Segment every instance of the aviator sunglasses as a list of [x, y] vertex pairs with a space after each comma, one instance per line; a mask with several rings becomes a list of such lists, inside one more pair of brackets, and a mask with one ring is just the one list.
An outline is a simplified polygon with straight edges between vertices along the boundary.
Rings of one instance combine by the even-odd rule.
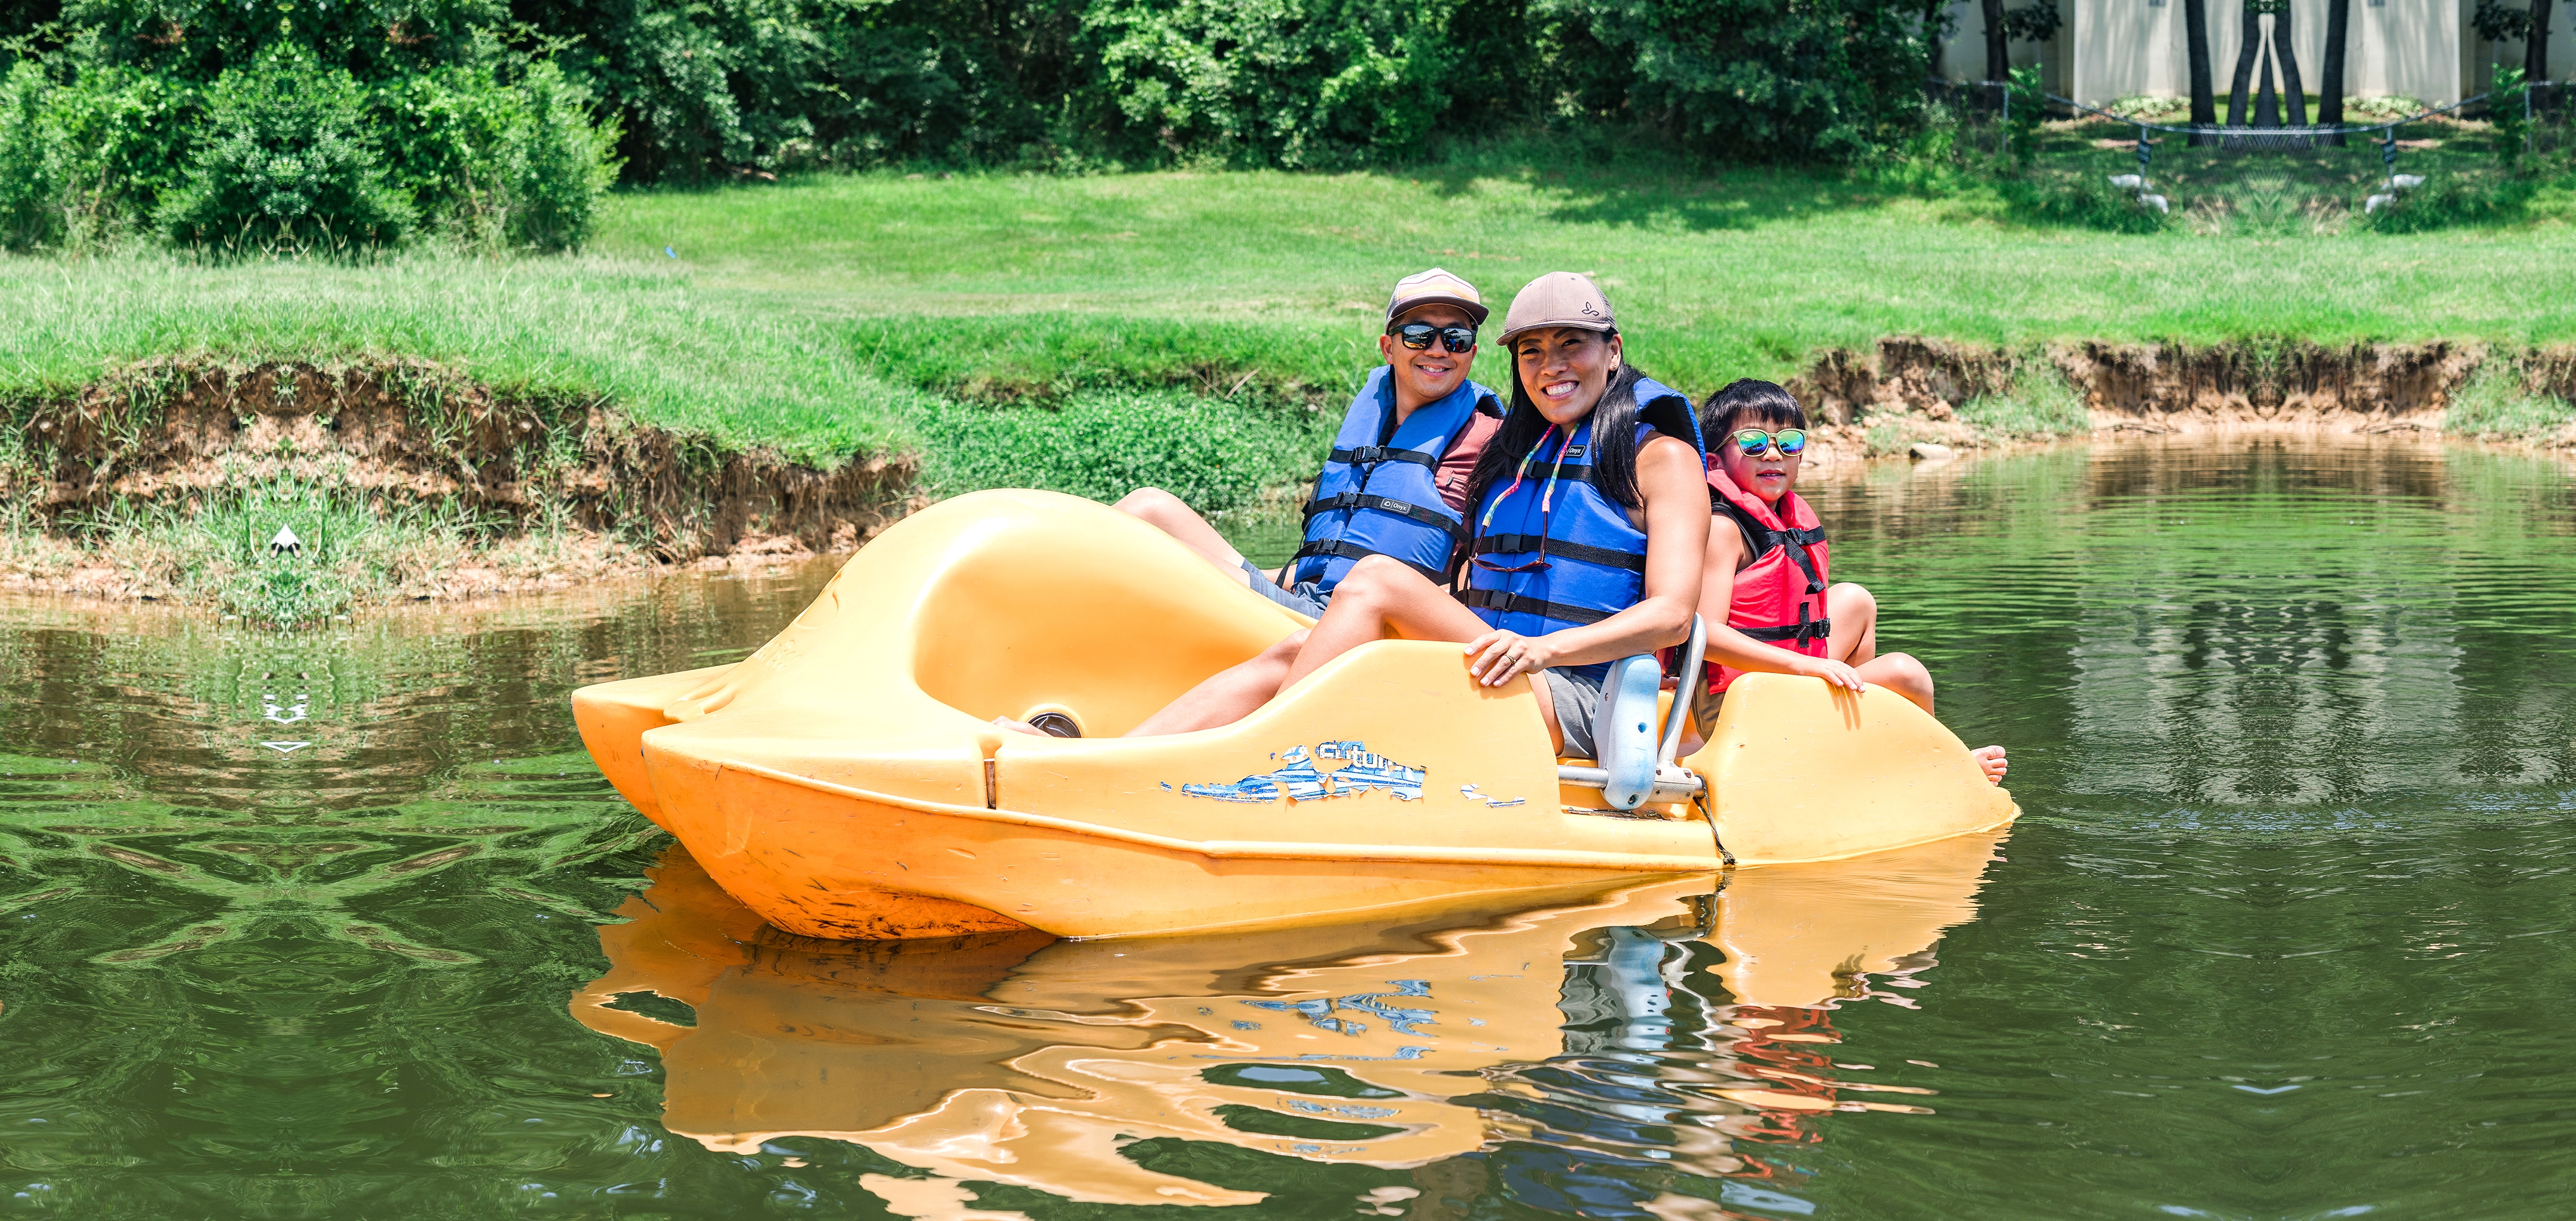
[[1785, 429], [1775, 433], [1756, 428], [1748, 428], [1735, 431], [1731, 439], [1745, 458], [1759, 458], [1775, 444], [1783, 456], [1795, 456], [1801, 453], [1807, 443], [1807, 433], [1800, 429]]
[[1473, 350], [1478, 345], [1476, 328], [1461, 326], [1440, 327], [1426, 322], [1414, 322], [1390, 329], [1389, 333], [1397, 337], [1404, 347], [1414, 350], [1428, 349], [1436, 336], [1448, 353], [1461, 353]]

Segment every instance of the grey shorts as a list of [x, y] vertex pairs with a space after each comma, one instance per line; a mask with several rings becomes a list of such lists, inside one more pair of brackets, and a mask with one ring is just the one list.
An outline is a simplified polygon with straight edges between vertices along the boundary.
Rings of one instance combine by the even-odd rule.
[[1723, 691], [1712, 693], [1707, 690], [1707, 682], [1703, 674], [1694, 684], [1695, 690], [1691, 705], [1692, 721], [1703, 741], [1712, 737], [1715, 724], [1725, 696]]
[[1284, 607], [1312, 617], [1319, 617], [1323, 614], [1329, 595], [1320, 591], [1316, 582], [1298, 582], [1284, 588], [1247, 560], [1242, 565], [1252, 589]]
[[1596, 748], [1592, 731], [1603, 696], [1602, 677], [1561, 669], [1551, 668], [1541, 671], [1548, 685], [1563, 738], [1561, 757], [1594, 759]]

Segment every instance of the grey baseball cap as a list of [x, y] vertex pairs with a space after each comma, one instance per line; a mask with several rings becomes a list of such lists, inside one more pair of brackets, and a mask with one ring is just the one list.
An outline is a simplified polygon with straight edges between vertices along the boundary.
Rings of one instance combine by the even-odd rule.
[[1500, 341], [1507, 349], [1518, 335], [1531, 330], [1558, 327], [1576, 327], [1606, 332], [1616, 329], [1614, 315], [1606, 298], [1590, 278], [1577, 272], [1551, 272], [1534, 279], [1515, 296], [1507, 312]]
[[1409, 310], [1431, 304], [1448, 304], [1464, 311], [1475, 326], [1482, 326], [1490, 312], [1475, 288], [1461, 277], [1436, 267], [1406, 277], [1398, 282], [1391, 296], [1386, 317], [1389, 324]]

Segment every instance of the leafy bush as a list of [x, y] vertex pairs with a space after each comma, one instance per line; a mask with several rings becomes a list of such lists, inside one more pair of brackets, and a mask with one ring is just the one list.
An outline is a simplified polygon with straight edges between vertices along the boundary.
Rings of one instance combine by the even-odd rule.
[[2363, 227], [2383, 233], [2412, 233], [2510, 222], [2522, 218], [2539, 185], [2527, 179], [2453, 173], [2434, 175], [2420, 187], [2398, 192], [2393, 202], [2362, 217]]
[[1598, 66], [1625, 84], [1627, 117], [1654, 125], [1701, 150], [1737, 159], [1850, 161], [1880, 149], [1912, 127], [1919, 114], [1926, 49], [1918, 34], [1919, 9], [1865, 0], [1535, 0], [1533, 10], [1581, 25], [1605, 53]]
[[52, 86], [35, 63], [20, 61], [0, 81], [0, 246], [22, 250], [50, 244], [59, 237], [63, 221], [59, 203], [58, 165], [51, 151], [55, 144], [45, 129], [48, 118], [46, 104]]
[[377, 105], [388, 155], [388, 180], [416, 204], [424, 218], [470, 245], [572, 249], [586, 236], [599, 199], [614, 179], [616, 127], [591, 124], [588, 92], [551, 63], [530, 65], [516, 86], [500, 85], [488, 70], [462, 67], [409, 77], [380, 92]]
[[544, 250], [576, 249], [588, 235], [601, 196], [614, 181], [618, 170], [612, 152], [619, 134], [614, 124], [595, 125], [589, 120], [590, 94], [550, 62], [533, 66], [518, 86], [521, 107], [505, 135], [503, 189], [508, 214], [507, 234], [514, 243]]
[[2039, 2], [2007, 10], [2001, 24], [2002, 30], [2008, 39], [2018, 39], [2044, 43], [2054, 40], [2062, 27], [2063, 19], [2055, 0], [2039, 0]]
[[2031, 222], [2124, 233], [2152, 233], [2166, 229], [2170, 215], [2140, 202], [2135, 192], [2109, 186], [2106, 175], [2085, 169], [2070, 173], [2049, 171], [2028, 172], [1999, 179], [1996, 188], [2016, 216]]
[[304, 49], [289, 44], [264, 51], [250, 66], [225, 71], [208, 91], [206, 130], [185, 179], [154, 212], [157, 224], [175, 242], [237, 248], [335, 249], [397, 242], [416, 219], [412, 202], [387, 182], [368, 122], [364, 91], [347, 72], [321, 68]]
[[2518, 172], [2527, 148], [2531, 127], [2530, 118], [2526, 112], [2527, 90], [2524, 70], [2497, 64], [2494, 68], [2485, 106], [2488, 113], [2496, 154], [2508, 173]]
[[78, 71], [75, 83], [54, 90], [48, 97], [49, 141], [59, 167], [66, 240], [77, 245], [109, 240], [122, 231], [147, 224], [160, 199], [185, 176], [203, 112], [200, 93], [183, 82], [126, 67], [93, 64]]
[[[426, 228], [487, 244], [576, 245], [607, 166], [637, 180], [699, 180], [822, 166], [928, 161], [1067, 167], [1206, 159], [1247, 166], [1331, 166], [1437, 156], [1440, 144], [1538, 132], [1567, 157], [1598, 156], [1628, 137], [1740, 160], [1853, 162], [1899, 146], [1920, 125], [1923, 12], [1874, 0], [1449, 0], [1394, 6], [1351, 0], [1027, 0], [1006, 6], [960, 0], [321, 0], [65, 0], [60, 19], [0, 52], [40, 60], [52, 125], [13, 120], [12, 131], [59, 131], [40, 140], [56, 172], [12, 180], [13, 200], [52, 190], [70, 229], [154, 226], [182, 241], [363, 244]], [[365, 121], [352, 121], [351, 90], [364, 97]]]
[[1083, 18], [1085, 32], [1100, 40], [1100, 87], [1112, 110], [1120, 144], [1131, 150], [1205, 151], [1237, 164], [1303, 166], [1342, 164], [1365, 155], [1398, 152], [1413, 145], [1445, 108], [1456, 55], [1446, 35], [1453, 0], [1394, 5], [1351, 0], [1096, 0]]
[[2025, 168], [2032, 163], [2037, 151], [2037, 138], [2048, 104], [2040, 70], [2036, 65], [2011, 70], [2006, 93], [2006, 139], [2014, 159]]

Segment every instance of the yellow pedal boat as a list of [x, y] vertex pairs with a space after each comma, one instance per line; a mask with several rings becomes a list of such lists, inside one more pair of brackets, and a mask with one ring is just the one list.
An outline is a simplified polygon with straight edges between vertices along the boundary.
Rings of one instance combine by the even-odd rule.
[[[1091, 501], [1039, 491], [993, 491], [955, 498], [899, 522], [856, 554], [805, 613], [753, 655], [733, 665], [597, 685], [574, 693], [575, 717], [590, 753], [628, 801], [678, 838], [726, 891], [786, 932], [838, 940], [950, 936], [1028, 928], [1070, 937], [1163, 934], [1404, 907], [1610, 877], [1839, 859], [1998, 826], [2018, 813], [1947, 729], [1893, 692], [1834, 693], [1819, 681], [1757, 674], [1735, 684], [1702, 750], [1661, 768], [1653, 797], [1632, 810], [1609, 810], [1588, 762], [1555, 759], [1526, 682], [1489, 690], [1472, 681], [1456, 644], [1387, 640], [1345, 654], [1236, 725], [1150, 739], [1117, 736], [1200, 681], [1308, 624], [1146, 525]], [[995, 730], [989, 721], [1051, 711], [1074, 718], [1086, 737], [1049, 739]]]

